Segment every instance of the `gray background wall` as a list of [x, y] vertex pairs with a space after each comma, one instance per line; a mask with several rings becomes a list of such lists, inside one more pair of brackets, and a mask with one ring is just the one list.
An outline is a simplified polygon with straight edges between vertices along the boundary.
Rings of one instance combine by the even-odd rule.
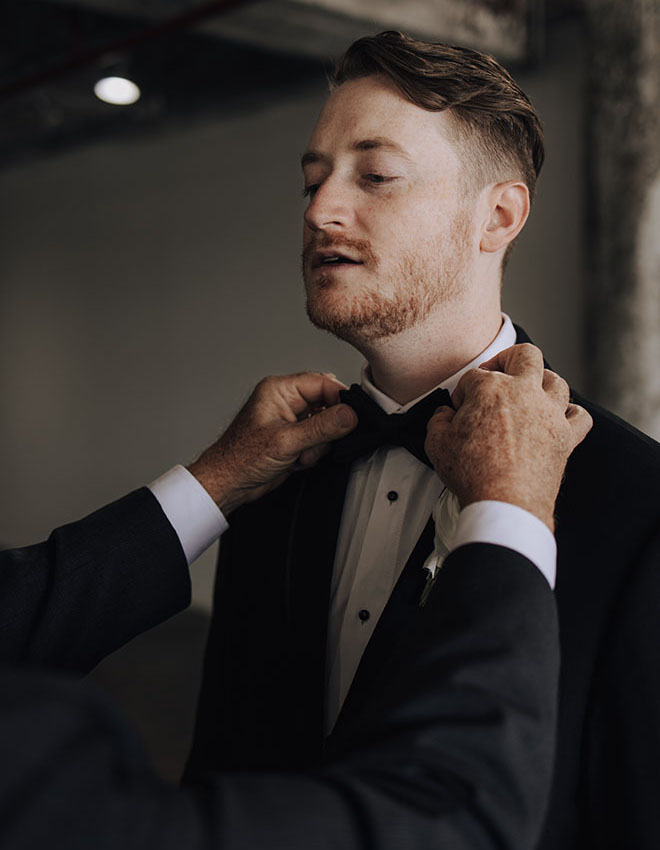
[[[302, 202], [298, 159], [325, 95], [324, 80], [317, 79], [301, 94], [230, 120], [220, 120], [134, 141], [99, 144], [0, 173], [0, 392], [3, 404], [0, 419], [0, 543], [18, 546], [44, 537], [53, 526], [69, 521], [151, 479], [175, 463], [191, 460], [220, 430], [263, 374], [311, 369], [332, 370], [348, 382], [358, 375], [361, 360], [346, 346], [312, 328], [306, 321], [298, 261]], [[580, 389], [585, 369], [581, 343], [583, 287], [583, 201], [582, 136], [584, 57], [579, 30], [573, 23], [555, 26], [549, 33], [548, 55], [540, 69], [516, 75], [545, 120], [548, 153], [535, 210], [512, 260], [505, 285], [505, 309], [532, 334], [556, 368]], [[207, 553], [194, 568], [195, 603], [208, 607], [214, 552]]]

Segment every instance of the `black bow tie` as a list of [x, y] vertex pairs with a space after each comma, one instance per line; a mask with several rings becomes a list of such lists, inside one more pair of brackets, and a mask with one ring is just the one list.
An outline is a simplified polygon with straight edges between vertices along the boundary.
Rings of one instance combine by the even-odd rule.
[[436, 389], [403, 414], [386, 414], [370, 396], [358, 384], [353, 384], [350, 389], [340, 391], [340, 400], [353, 408], [358, 416], [359, 422], [355, 429], [345, 437], [338, 440], [333, 444], [333, 459], [339, 462], [350, 463], [384, 445], [402, 446], [426, 465], [433, 467], [424, 450], [427, 423], [437, 408], [444, 405], [451, 405], [450, 393], [444, 389]]

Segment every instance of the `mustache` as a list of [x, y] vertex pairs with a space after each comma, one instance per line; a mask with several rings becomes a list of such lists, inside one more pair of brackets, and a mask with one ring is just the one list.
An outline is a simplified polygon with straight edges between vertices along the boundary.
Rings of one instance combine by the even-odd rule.
[[327, 249], [336, 249], [339, 253], [343, 248], [348, 253], [357, 254], [363, 263], [374, 268], [378, 266], [378, 259], [367, 240], [352, 238], [324, 233], [315, 234], [308, 244], [302, 249], [301, 258], [303, 269], [311, 262], [312, 255], [318, 250]]

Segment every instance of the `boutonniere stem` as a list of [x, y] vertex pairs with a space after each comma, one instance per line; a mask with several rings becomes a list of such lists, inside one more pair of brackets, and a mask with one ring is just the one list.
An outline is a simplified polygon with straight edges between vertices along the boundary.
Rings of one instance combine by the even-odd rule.
[[440, 571], [437, 564], [425, 565], [424, 569], [427, 574], [426, 580], [419, 602], [419, 607], [424, 607], [426, 603], [435, 582]]

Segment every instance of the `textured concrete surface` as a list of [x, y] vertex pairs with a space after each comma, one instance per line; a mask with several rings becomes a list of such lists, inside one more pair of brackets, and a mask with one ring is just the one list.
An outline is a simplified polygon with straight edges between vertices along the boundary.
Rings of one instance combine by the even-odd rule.
[[[421, 38], [462, 43], [497, 55], [503, 62], [525, 61], [529, 44], [527, 24], [534, 24], [544, 5], [535, 0], [443, 0], [439, 3], [428, 0], [246, 0], [235, 4], [226, 12], [219, 8], [217, 13], [196, 26], [198, 31], [277, 51], [319, 58], [335, 57], [354, 39], [386, 29], [398, 29]], [[176, 17], [202, 5], [199, 0], [77, 0], [75, 6], [135, 16], [139, 19], [159, 21]], [[49, 0], [53, 3], [70, 5], [71, 0]]]
[[588, 192], [590, 279], [588, 301], [590, 365], [589, 390], [595, 398], [656, 438], [660, 438], [660, 246], [660, 143], [660, 2], [656, 0], [590, 0], [586, 5], [588, 16], [589, 81], [587, 125], [589, 133], [587, 165], [590, 187]]

